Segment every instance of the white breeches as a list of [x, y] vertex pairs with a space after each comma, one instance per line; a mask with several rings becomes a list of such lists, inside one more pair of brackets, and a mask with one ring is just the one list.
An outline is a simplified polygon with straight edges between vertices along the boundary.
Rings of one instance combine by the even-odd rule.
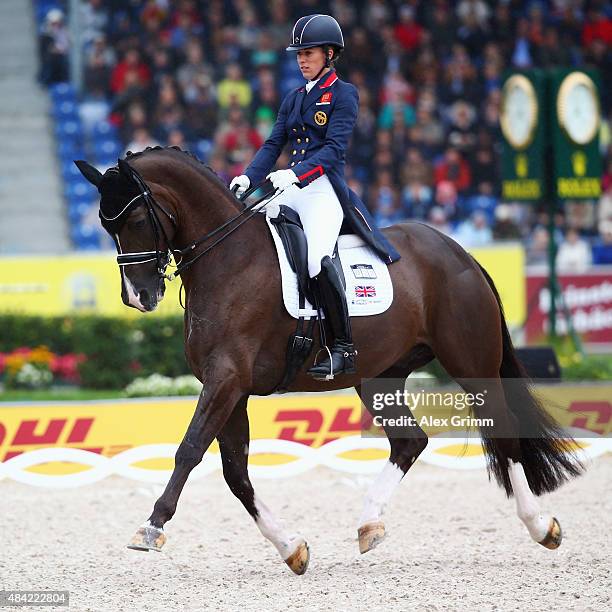
[[335, 245], [338, 238], [343, 219], [343, 210], [336, 194], [327, 176], [323, 175], [301, 189], [296, 185], [292, 185], [273, 200], [274, 205], [285, 205], [293, 209], [299, 214], [307, 240], [308, 248], [308, 270], [311, 278], [319, 274], [321, 267], [321, 260], [326, 256], [332, 256]]

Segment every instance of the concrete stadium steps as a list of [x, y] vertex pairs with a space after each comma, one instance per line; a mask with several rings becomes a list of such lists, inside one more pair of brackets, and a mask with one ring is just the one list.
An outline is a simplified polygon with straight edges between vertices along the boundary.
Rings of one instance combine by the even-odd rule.
[[62, 195], [62, 184], [55, 153], [47, 91], [36, 82], [38, 66], [37, 53], [37, 32], [30, 0], [1, 0], [0, 5], [0, 84], [1, 93], [0, 102], [0, 253], [60, 253], [69, 250], [70, 246], [65, 208]]

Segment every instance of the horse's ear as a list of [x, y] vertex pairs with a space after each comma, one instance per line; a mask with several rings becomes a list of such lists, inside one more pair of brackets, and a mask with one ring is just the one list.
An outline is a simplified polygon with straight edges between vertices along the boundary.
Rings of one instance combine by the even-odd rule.
[[77, 167], [86, 179], [91, 183], [97, 187], [99, 187], [101, 183], [103, 176], [96, 168], [87, 162], [83, 160], [75, 160], [74, 162]]
[[118, 165], [119, 171], [122, 176], [128, 180], [133, 180], [133, 174], [132, 169], [128, 162], [122, 159], [118, 159]]

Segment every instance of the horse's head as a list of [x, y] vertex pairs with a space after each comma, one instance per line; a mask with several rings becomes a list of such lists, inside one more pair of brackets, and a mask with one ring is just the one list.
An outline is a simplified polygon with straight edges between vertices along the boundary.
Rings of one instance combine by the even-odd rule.
[[154, 198], [149, 188], [137, 171], [126, 160], [119, 160], [117, 167], [110, 168], [103, 174], [84, 160], [75, 162], [84, 177], [98, 188], [101, 197], [99, 215], [102, 225], [114, 240], [118, 251], [117, 260], [120, 268], [122, 285], [122, 299], [125, 304], [144, 312], [154, 310], [163, 297], [165, 289], [165, 271], [169, 261], [171, 248], [170, 242], [174, 233], [174, 219], [171, 213]]

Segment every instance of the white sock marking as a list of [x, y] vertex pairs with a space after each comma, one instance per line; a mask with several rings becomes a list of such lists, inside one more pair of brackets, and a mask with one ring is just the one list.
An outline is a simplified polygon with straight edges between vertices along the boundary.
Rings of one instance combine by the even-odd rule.
[[551, 517], [542, 514], [537, 500], [530, 488], [521, 463], [515, 463], [509, 460], [509, 474], [516, 502], [517, 515], [526, 526], [533, 540], [540, 542], [546, 537], [549, 528]]
[[359, 522], [360, 527], [369, 522], [378, 521], [384, 512], [386, 506], [392, 494], [403, 477], [404, 473], [398, 466], [388, 461], [385, 465], [382, 471], [371, 486], [366, 496], [364, 507]]
[[304, 540], [298, 534], [287, 534], [278, 522], [266, 505], [256, 496], [254, 501], [258, 514], [256, 523], [262, 534], [266, 538], [275, 546], [283, 560], [287, 560]]

